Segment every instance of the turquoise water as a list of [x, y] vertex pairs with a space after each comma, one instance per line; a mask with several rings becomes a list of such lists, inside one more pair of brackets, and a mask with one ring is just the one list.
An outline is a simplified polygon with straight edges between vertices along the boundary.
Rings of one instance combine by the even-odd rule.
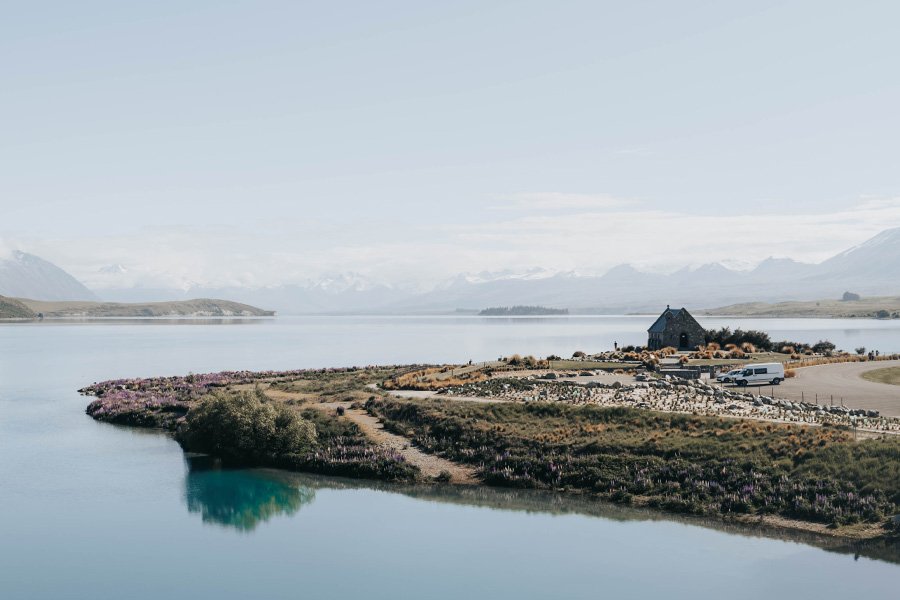
[[[95, 423], [82, 413], [87, 402], [75, 389], [106, 378], [239, 369], [278, 369], [377, 363], [480, 360], [510, 353], [559, 354], [642, 341], [646, 317], [585, 317], [529, 319], [335, 317], [281, 319], [238, 323], [145, 321], [0, 325], [0, 598], [493, 598], [679, 598], [838, 597], [896, 598], [900, 567], [869, 552], [832, 552], [804, 543], [725, 530], [712, 526], [547, 495], [485, 490], [465, 493], [455, 489], [401, 488], [257, 470], [221, 471], [204, 459], [188, 457], [165, 435]], [[806, 342], [828, 337], [842, 345], [900, 351], [900, 328], [890, 321], [753, 320], [740, 323]], [[704, 326], [719, 326], [720, 320], [704, 320]]]

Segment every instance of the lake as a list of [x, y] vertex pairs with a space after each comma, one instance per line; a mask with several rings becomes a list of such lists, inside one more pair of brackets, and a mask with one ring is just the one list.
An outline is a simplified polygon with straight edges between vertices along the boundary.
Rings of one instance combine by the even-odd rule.
[[[896, 598], [900, 567], [869, 552], [827, 551], [800, 537], [786, 539], [550, 494], [497, 490], [391, 486], [261, 470], [216, 471], [201, 458], [186, 458], [176, 443], [164, 435], [95, 423], [83, 413], [88, 400], [74, 391], [88, 383], [111, 378], [241, 369], [283, 369], [392, 363], [485, 360], [508, 354], [569, 355], [575, 350], [598, 351], [619, 344], [642, 344], [653, 317], [476, 318], [455, 317], [294, 317], [226, 322], [205, 319], [0, 324], [0, 597], [5, 598], [493, 598], [757, 598], [761, 597]], [[828, 338], [847, 350], [859, 346], [900, 353], [900, 323], [893, 321], [801, 319], [701, 319], [702, 325], [766, 329], [773, 337], [812, 342]]]

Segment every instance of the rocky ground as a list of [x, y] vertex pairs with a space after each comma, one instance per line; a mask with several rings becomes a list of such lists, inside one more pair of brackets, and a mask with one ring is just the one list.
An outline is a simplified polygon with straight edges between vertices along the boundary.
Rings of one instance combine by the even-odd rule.
[[900, 433], [900, 419], [880, 415], [878, 411], [793, 401], [762, 394], [725, 388], [698, 380], [654, 379], [624, 383], [620, 380], [607, 383], [595, 380], [585, 382], [541, 380], [532, 375], [527, 378], [502, 378], [445, 389], [441, 393], [445, 395], [517, 402], [544, 401], [563, 402], [578, 405], [622, 406], [679, 413], [737, 417], [782, 422], [819, 425], [825, 424], [850, 426], [862, 431], [881, 433]]

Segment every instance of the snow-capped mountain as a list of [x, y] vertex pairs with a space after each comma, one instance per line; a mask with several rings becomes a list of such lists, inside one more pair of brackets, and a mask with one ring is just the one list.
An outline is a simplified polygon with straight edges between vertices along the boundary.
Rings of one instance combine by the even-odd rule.
[[97, 296], [72, 276], [55, 265], [34, 255], [16, 250], [8, 258], [0, 258], [0, 295], [41, 300], [97, 300]]
[[117, 263], [115, 264], [106, 265], [97, 269], [98, 273], [113, 275], [118, 275], [127, 273], [129, 270], [124, 266]]

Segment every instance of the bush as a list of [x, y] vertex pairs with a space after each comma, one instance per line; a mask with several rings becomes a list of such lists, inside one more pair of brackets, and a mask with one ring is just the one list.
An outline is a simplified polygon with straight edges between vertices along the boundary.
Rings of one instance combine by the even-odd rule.
[[186, 450], [211, 454], [231, 463], [246, 465], [276, 465], [292, 455], [299, 455], [310, 449], [316, 441], [316, 428], [284, 405], [270, 403], [259, 390], [252, 392], [217, 393], [203, 399], [189, 411], [184, 424], [177, 433], [177, 439]]
[[744, 344], [749, 344], [754, 350], [765, 351], [771, 351], [773, 344], [768, 334], [764, 332], [755, 330], [748, 330], [746, 331], [739, 329], [732, 331], [728, 327], [724, 327], [718, 330], [707, 330], [705, 336], [705, 340], [708, 346], [714, 344], [724, 347], [729, 345], [740, 346]]
[[438, 475], [434, 477], [434, 481], [443, 483], [447, 483], [451, 482], [452, 478], [452, 474], [446, 470], [442, 470]]
[[814, 353], [821, 354], [826, 354], [830, 353], [834, 351], [836, 347], [834, 343], [827, 341], [820, 340], [820, 341], [813, 345], [811, 348]]

